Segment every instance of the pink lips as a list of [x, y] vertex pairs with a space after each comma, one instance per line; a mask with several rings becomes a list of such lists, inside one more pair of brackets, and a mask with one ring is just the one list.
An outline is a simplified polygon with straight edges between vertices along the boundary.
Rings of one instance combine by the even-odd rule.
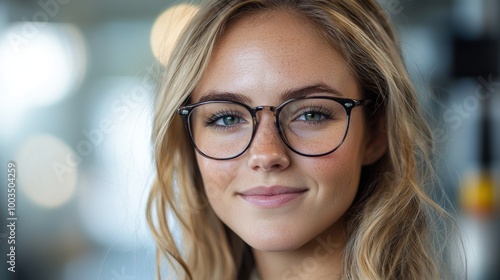
[[256, 187], [245, 191], [238, 194], [245, 200], [250, 203], [257, 206], [265, 208], [273, 208], [281, 206], [297, 198], [308, 190], [305, 188], [294, 188], [279, 186], [272, 186], [270, 187]]

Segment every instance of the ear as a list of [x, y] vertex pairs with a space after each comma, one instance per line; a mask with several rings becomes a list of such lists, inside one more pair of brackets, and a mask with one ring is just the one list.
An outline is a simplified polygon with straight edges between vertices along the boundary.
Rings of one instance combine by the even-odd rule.
[[363, 165], [370, 165], [374, 163], [382, 157], [386, 153], [388, 145], [388, 138], [385, 119], [386, 118], [382, 117], [375, 122], [368, 122], [367, 127], [367, 132], [368, 136], [365, 145], [364, 155], [363, 160]]

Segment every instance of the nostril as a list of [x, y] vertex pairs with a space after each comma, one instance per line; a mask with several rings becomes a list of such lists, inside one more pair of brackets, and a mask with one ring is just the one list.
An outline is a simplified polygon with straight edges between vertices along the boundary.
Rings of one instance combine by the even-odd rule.
[[272, 165], [271, 168], [271, 169], [276, 170], [276, 169], [280, 169], [282, 165], [278, 163], [276, 163]]

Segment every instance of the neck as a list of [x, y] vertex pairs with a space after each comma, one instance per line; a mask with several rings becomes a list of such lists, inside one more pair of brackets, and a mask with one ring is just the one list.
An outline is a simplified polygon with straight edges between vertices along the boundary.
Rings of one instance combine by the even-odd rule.
[[271, 252], [259, 251], [254, 249], [253, 252], [256, 264], [261, 280], [278, 279], [341, 279], [342, 271], [342, 252], [345, 245], [345, 240], [337, 234], [327, 231], [296, 250], [283, 252]]

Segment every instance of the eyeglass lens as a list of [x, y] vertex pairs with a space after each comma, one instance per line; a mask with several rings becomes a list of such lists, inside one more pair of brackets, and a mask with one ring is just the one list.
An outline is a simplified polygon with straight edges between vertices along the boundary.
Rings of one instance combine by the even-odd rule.
[[[347, 113], [343, 106], [336, 101], [322, 98], [308, 98], [289, 102], [277, 110], [281, 137], [288, 146], [297, 152], [308, 155], [318, 155], [330, 152], [338, 147], [342, 142], [347, 130]], [[230, 158], [240, 154], [247, 149], [251, 141], [254, 130], [251, 112], [245, 107], [239, 104], [223, 102], [212, 102], [195, 107], [189, 116], [190, 130], [193, 141], [198, 150], [207, 156], [219, 159]]]

